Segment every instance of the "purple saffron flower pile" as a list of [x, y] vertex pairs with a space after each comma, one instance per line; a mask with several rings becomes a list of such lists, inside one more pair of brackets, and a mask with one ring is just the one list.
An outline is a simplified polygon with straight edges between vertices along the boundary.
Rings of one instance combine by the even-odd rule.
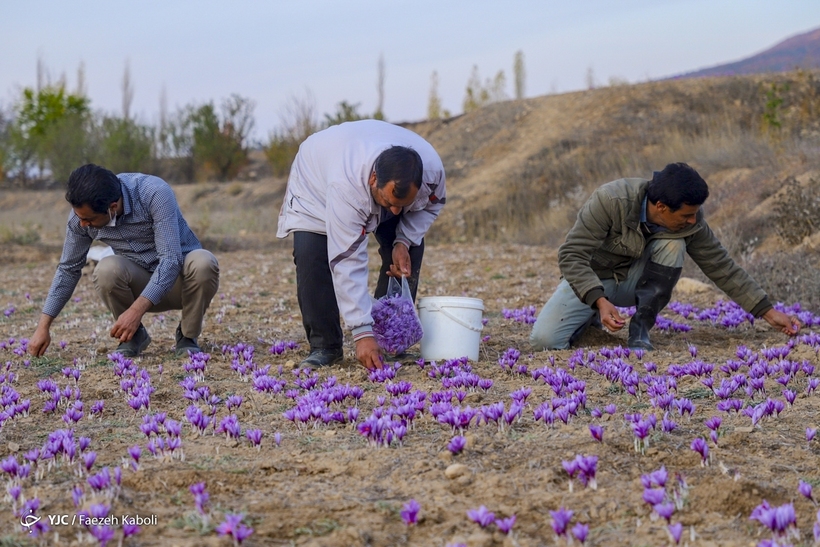
[[387, 296], [373, 302], [371, 314], [373, 319], [373, 330], [376, 340], [381, 348], [389, 354], [396, 355], [401, 353], [420, 341], [423, 335], [422, 327], [412, 300], [400, 295]]

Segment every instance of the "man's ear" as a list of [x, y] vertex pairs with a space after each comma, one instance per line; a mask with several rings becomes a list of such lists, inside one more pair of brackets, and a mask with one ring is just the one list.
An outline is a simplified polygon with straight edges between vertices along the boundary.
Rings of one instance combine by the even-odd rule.
[[369, 186], [370, 186], [375, 189], [377, 182], [377, 180], [375, 171], [371, 171], [371, 173], [368, 182]]

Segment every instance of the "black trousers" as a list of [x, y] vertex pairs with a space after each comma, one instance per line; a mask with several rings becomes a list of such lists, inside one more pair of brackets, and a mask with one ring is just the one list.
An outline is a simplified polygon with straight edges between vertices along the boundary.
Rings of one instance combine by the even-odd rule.
[[[294, 232], [293, 255], [296, 267], [297, 295], [307, 339], [310, 345], [311, 351], [318, 349], [341, 349], [343, 342], [343, 334], [340, 322], [339, 311], [329, 265], [327, 247], [327, 236], [310, 232]], [[396, 234], [396, 229], [401, 216], [391, 216], [380, 223], [374, 235], [379, 245], [379, 254], [382, 262], [374, 297], [379, 298], [386, 294], [389, 278], [386, 274], [389, 270], [392, 263], [392, 252]], [[410, 248], [411, 272], [408, 282], [414, 301], [415, 300], [424, 250], [423, 239], [421, 244]]]

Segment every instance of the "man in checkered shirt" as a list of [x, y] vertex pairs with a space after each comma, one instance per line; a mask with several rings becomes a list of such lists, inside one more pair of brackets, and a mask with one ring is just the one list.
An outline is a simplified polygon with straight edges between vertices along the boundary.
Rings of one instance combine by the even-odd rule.
[[74, 170], [69, 177], [66, 199], [71, 205], [61, 259], [44, 305], [38, 327], [29, 342], [29, 352], [35, 356], [43, 355], [51, 342], [50, 325], [70, 298], [79, 280], [92, 242], [97, 240], [108, 244], [115, 253], [99, 261], [92, 276], [95, 289], [116, 320], [109, 334], [121, 342], [116, 351], [127, 357], [137, 357], [147, 348], [151, 339], [141, 321], [144, 313], [181, 309], [182, 317], [176, 331], [175, 354], [179, 356], [202, 351], [196, 341], [201, 332], [204, 315], [219, 286], [219, 265], [213, 254], [204, 249], [183, 218], [172, 189], [166, 182], [155, 176], [137, 173], [116, 174], [96, 165], [88, 164]]

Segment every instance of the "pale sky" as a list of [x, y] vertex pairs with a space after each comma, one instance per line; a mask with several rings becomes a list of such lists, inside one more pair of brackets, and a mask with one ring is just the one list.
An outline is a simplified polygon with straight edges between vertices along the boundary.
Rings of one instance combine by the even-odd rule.
[[413, 121], [425, 118], [432, 72], [437, 70], [443, 107], [456, 114], [461, 112], [465, 86], [475, 64], [484, 80], [503, 70], [507, 77], [509, 96], [513, 95], [512, 68], [515, 51], [524, 51], [527, 97], [585, 89], [589, 68], [600, 85], [614, 77], [636, 83], [737, 60], [766, 49], [786, 38], [820, 26], [820, 0], [286, 0], [278, 1], [222, 0], [0, 0], [0, 107], [9, 108], [25, 86], [35, 86], [37, 59], [41, 57], [53, 81], [65, 73], [70, 90], [76, 86], [78, 66], [84, 62], [86, 87], [93, 108], [111, 113], [121, 113], [123, 71], [128, 61], [134, 92], [132, 111], [141, 122], [153, 124], [158, 121], [160, 97], [164, 86], [170, 111], [189, 103], [218, 102], [235, 92], [256, 102], [256, 138], [263, 141], [278, 124], [289, 98], [313, 95], [319, 116], [333, 112], [338, 102], [360, 103], [360, 113], [372, 113], [377, 105], [377, 63], [383, 54], [386, 69], [384, 113], [390, 122]]

